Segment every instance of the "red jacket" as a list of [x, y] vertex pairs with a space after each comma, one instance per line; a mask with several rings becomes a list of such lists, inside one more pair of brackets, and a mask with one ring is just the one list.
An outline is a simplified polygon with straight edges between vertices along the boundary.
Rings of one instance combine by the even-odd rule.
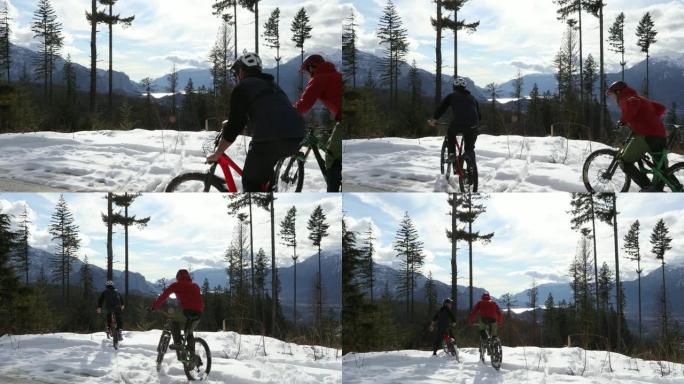
[[664, 125], [661, 120], [662, 116], [666, 111], [666, 107], [659, 103], [650, 100], [637, 94], [633, 89], [628, 87], [621, 91], [618, 103], [622, 113], [621, 121], [630, 126], [635, 134], [640, 135], [649, 136], [666, 137], [667, 133]]
[[479, 314], [481, 318], [491, 318], [496, 320], [499, 325], [503, 324], [503, 317], [499, 307], [494, 301], [488, 300], [480, 300], [473, 308], [469, 316], [468, 320], [469, 324], [473, 324], [477, 315]]
[[307, 85], [301, 97], [294, 105], [295, 109], [302, 114], [308, 112], [319, 99], [334, 116], [336, 121], [341, 121], [342, 109], [342, 100], [343, 86], [342, 75], [335, 68], [334, 64], [327, 62], [323, 62], [317, 68]]
[[204, 308], [204, 305], [199, 286], [193, 282], [188, 272], [183, 270], [176, 276], [177, 281], [168, 286], [154, 303], [151, 309], [156, 310], [165, 302], [171, 293], [175, 293], [181, 305], [182, 309], [187, 310], [192, 310], [202, 312]]

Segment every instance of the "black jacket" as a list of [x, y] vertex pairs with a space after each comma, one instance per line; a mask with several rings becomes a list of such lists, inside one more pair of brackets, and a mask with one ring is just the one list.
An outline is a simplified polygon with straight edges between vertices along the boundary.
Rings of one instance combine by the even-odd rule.
[[461, 90], [457, 90], [445, 97], [435, 112], [433, 117], [436, 121], [444, 114], [449, 107], [451, 107], [454, 117], [454, 119], [451, 124], [452, 128], [456, 128], [460, 130], [466, 130], [478, 125], [481, 119], [481, 114], [477, 100], [473, 97], [471, 93], [465, 89]]
[[276, 85], [272, 75], [263, 73], [256, 75], [252, 75], [245, 78], [234, 88], [231, 94], [229, 120], [222, 133], [222, 137], [228, 141], [233, 142], [246, 126], [253, 142], [268, 141], [283, 139], [303, 138], [305, 134], [305, 125], [303, 117], [297, 112], [283, 90]]
[[117, 309], [123, 305], [123, 299], [120, 293], [113, 287], [107, 287], [101, 294], [98, 300], [98, 308], [102, 308], [104, 303], [104, 307], [109, 313]]
[[443, 305], [433, 318], [433, 321], [436, 322], [436, 328], [440, 333], [450, 328], [451, 324], [456, 321], [455, 317], [449, 308]]

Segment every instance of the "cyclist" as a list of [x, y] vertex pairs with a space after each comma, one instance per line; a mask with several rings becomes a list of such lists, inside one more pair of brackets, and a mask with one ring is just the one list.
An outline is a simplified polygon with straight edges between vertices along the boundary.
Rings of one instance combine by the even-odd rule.
[[174, 293], [179, 302], [182, 309], [182, 317], [177, 315], [172, 324], [172, 334], [174, 341], [174, 345], [169, 348], [179, 351], [182, 345], [181, 340], [180, 325], [179, 321], [185, 320], [184, 333], [186, 337], [188, 351], [194, 353], [195, 346], [193, 333], [199, 321], [204, 308], [204, 305], [199, 286], [193, 282], [189, 272], [185, 269], [181, 269], [177, 272], [176, 281], [166, 288], [153, 304], [150, 309], [152, 311], [157, 309], [166, 301], [170, 294]]
[[[456, 77], [453, 82], [453, 92], [445, 97], [435, 112], [432, 119], [428, 120], [428, 125], [434, 127], [438, 119], [451, 107], [454, 118], [448, 129], [447, 136], [447, 145], [449, 157], [449, 161], [454, 161], [456, 146], [455, 137], [458, 133], [463, 135], [464, 156], [468, 158], [472, 164], [475, 174], [477, 174], [477, 170], [475, 150], [475, 144], [479, 133], [478, 126], [482, 118], [478, 102], [466, 88], [467, 84], [466, 79], [462, 77]], [[475, 188], [474, 192], [478, 192]]]
[[[663, 105], [638, 95], [636, 91], [622, 81], [617, 81], [611, 85], [607, 91], [607, 95], [613, 96], [621, 111], [622, 115], [618, 123], [620, 125], [627, 125], [631, 128], [633, 135], [626, 145], [621, 160], [621, 166], [625, 173], [641, 187], [642, 191], [653, 191], [662, 190], [663, 185], [652, 185], [647, 176], [639, 171], [636, 162], [647, 152], [655, 153], [663, 151], [667, 144], [667, 131], [661, 119], [666, 110]], [[652, 156], [656, 162], [660, 161], [660, 155], [656, 154]], [[663, 167], [667, 168], [667, 158]]]
[[292, 106], [284, 91], [275, 83], [272, 75], [263, 73], [261, 60], [256, 53], [245, 53], [235, 61], [230, 70], [238, 83], [231, 93], [229, 120], [224, 121], [221, 138], [215, 152], [207, 157], [207, 162], [216, 162], [226, 149], [231, 145], [246, 126], [252, 137], [243, 169], [242, 184], [245, 192], [262, 192], [267, 190], [273, 176], [275, 165], [280, 158], [296, 154], [305, 133], [303, 118]]
[[490, 325], [491, 337], [498, 337], [498, 327], [503, 326], [503, 317], [499, 306], [493, 301], [491, 299], [489, 292], [485, 291], [482, 295], [480, 300], [473, 308], [468, 318], [469, 325], [473, 326], [476, 316], [479, 316], [478, 326], [480, 333], [480, 337], [482, 341], [487, 341], [486, 327]]
[[342, 113], [342, 92], [343, 84], [342, 75], [336, 69], [334, 64], [325, 60], [321, 55], [314, 54], [307, 57], [303, 62], [300, 68], [300, 72], [307, 72], [311, 77], [299, 100], [294, 105], [298, 112], [305, 113], [311, 109], [317, 100], [321, 101], [334, 116], [336, 125], [329, 139], [326, 150], [327, 192], [339, 192], [341, 184], [342, 158], [341, 151], [341, 130], [340, 125]]
[[435, 335], [433, 347], [433, 356], [436, 356], [436, 352], [440, 347], [443, 339], [442, 337], [446, 332], [452, 340], [452, 343], [454, 338], [450, 328], [455, 324], [456, 320], [454, 315], [451, 310], [452, 306], [452, 300], [449, 298], [444, 298], [442, 306], [434, 316], [429, 328], [432, 333], [434, 331], [436, 326], [437, 331]]
[[105, 309], [108, 333], [112, 334], [113, 330], [111, 328], [111, 314], [113, 313], [115, 317], [118, 330], [118, 336], [119, 340], [122, 340], [122, 331], [123, 327], [122, 312], [125, 307], [123, 299], [120, 293], [116, 289], [112, 280], [107, 280], [105, 284], [105, 289], [99, 297], [96, 310], [99, 315], [102, 311], [103, 303]]

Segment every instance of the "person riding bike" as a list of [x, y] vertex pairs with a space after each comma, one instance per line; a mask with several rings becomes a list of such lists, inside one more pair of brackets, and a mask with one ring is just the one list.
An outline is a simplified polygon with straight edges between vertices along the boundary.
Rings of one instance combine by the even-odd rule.
[[302, 114], [308, 112], [319, 99], [334, 116], [336, 125], [329, 139], [326, 150], [327, 192], [339, 192], [342, 180], [341, 127], [343, 82], [342, 75], [336, 69], [334, 64], [325, 60], [321, 55], [315, 54], [304, 59], [299, 72], [307, 72], [311, 77], [299, 100], [294, 105], [295, 109]]
[[242, 184], [245, 192], [265, 192], [273, 178], [274, 168], [279, 159], [296, 154], [305, 133], [304, 119], [293, 107], [285, 93], [274, 81], [273, 75], [262, 73], [262, 61], [256, 53], [245, 53], [235, 61], [230, 70], [238, 82], [231, 94], [229, 120], [223, 122], [221, 137], [215, 152], [205, 159], [210, 163], [215, 162], [236, 139], [246, 126], [252, 138], [243, 169]]
[[182, 316], [177, 316], [172, 323], [172, 335], [174, 340], [174, 344], [171, 349], [180, 350], [181, 344], [180, 321], [185, 320], [184, 333], [186, 337], [187, 347], [190, 352], [194, 354], [194, 331], [198, 324], [204, 308], [203, 300], [199, 286], [193, 282], [189, 272], [185, 269], [180, 269], [176, 275], [176, 281], [166, 288], [151, 306], [150, 311], [158, 309], [168, 298], [170, 294], [174, 293], [179, 302], [182, 309]]
[[452, 300], [449, 298], [444, 298], [442, 306], [434, 316], [429, 328], [432, 333], [435, 329], [435, 325], [437, 331], [435, 335], [433, 347], [433, 356], [435, 356], [437, 351], [441, 346], [444, 334], [448, 332], [449, 338], [454, 339], [451, 329], [452, 326], [456, 321], [455, 317], [451, 310], [452, 306]]
[[485, 291], [482, 295], [480, 300], [473, 308], [468, 318], [469, 325], [473, 325], [476, 317], [479, 315], [478, 325], [481, 341], [487, 341], [487, 334], [486, 329], [489, 324], [491, 332], [491, 337], [498, 337], [498, 327], [503, 326], [503, 315], [498, 305], [493, 301], [491, 299], [489, 292]]
[[[636, 91], [623, 81], [617, 81], [610, 86], [606, 92], [608, 96], [613, 96], [622, 113], [618, 125], [627, 125], [631, 128], [633, 135], [626, 145], [620, 164], [626, 175], [636, 182], [643, 191], [655, 191], [662, 190], [662, 185], [652, 185], [647, 176], [640, 171], [635, 163], [648, 152], [655, 153], [663, 151], [667, 144], [667, 131], [661, 119], [666, 110], [665, 106], [638, 95]], [[656, 163], [660, 161], [660, 155], [656, 154], [652, 156]], [[667, 166], [667, 159], [665, 159], [665, 169]]]
[[[466, 79], [462, 77], [456, 77], [453, 82], [453, 92], [445, 97], [435, 112], [432, 119], [428, 120], [428, 124], [433, 128], [450, 106], [454, 117], [448, 129], [447, 136], [447, 145], [449, 157], [449, 161], [453, 161], [455, 156], [456, 148], [455, 136], [459, 133], [463, 135], [464, 154], [472, 165], [474, 172], [477, 173], [475, 146], [478, 134], [478, 126], [482, 118], [478, 102], [466, 88], [467, 84]], [[473, 192], [478, 192], [475, 188]]]
[[122, 340], [122, 331], [123, 327], [122, 312], [125, 308], [124, 301], [120, 293], [116, 289], [112, 280], [107, 280], [105, 284], [106, 288], [101, 294], [98, 299], [96, 311], [99, 315], [102, 311], [103, 303], [105, 308], [107, 327], [111, 335], [111, 333], [116, 330], [111, 329], [111, 314], [113, 313], [115, 317], [118, 330], [118, 338]]

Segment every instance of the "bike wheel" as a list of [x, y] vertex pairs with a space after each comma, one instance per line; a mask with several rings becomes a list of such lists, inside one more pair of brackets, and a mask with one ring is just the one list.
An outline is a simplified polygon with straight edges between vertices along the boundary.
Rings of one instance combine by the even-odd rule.
[[211, 368], [211, 354], [207, 343], [203, 339], [195, 337], [195, 352], [193, 356], [193, 361], [183, 363], [185, 373], [189, 381], [198, 380], [203, 380], [209, 375]]
[[[613, 164], [615, 157], [618, 152], [612, 149], [606, 148], [591, 153], [587, 158], [583, 166], [582, 173], [582, 178], [584, 185], [588, 192], [592, 193], [609, 192], [626, 192], [629, 190], [631, 181], [618, 164]], [[615, 168], [610, 175], [611, 166]]]
[[170, 333], [166, 332], [163, 332], [160, 339], [157, 349], [158, 353], [156, 363], [156, 368], [158, 372], [161, 370], [161, 365], [165, 354], [168, 348], [171, 337]]
[[119, 332], [118, 328], [115, 328], [112, 335], [113, 345], [115, 350], [118, 350], [119, 342]]
[[484, 341], [480, 341], [479, 353], [480, 355], [480, 360], [483, 364], [485, 362], [486, 346]]
[[450, 173], [448, 169], [450, 164], [449, 165], [448, 158], [449, 154], [448, 153], [447, 142], [445, 138], [441, 149], [440, 162], [440, 169], [441, 175], [445, 175], [448, 179], [450, 175], [448, 174]]
[[283, 157], [277, 162], [274, 173], [274, 182], [272, 188], [273, 192], [301, 192], [303, 187], [304, 175], [304, 162], [295, 156]]
[[665, 173], [665, 177], [667, 181], [664, 187], [664, 191], [671, 192], [684, 192], [684, 162], [673, 165], [667, 169]]
[[459, 188], [462, 193], [477, 192], [478, 188], [478, 174], [477, 169], [470, 159], [465, 156], [461, 156], [459, 160], [460, 164], [460, 168], [462, 171], [462, 176], [459, 176]]
[[205, 191], [205, 181], [207, 173], [190, 173], [182, 174], [172, 179], [166, 188], [165, 192], [227, 192], [227, 188], [224, 180], [215, 175], [211, 175], [209, 181], [209, 190]]
[[491, 351], [490, 358], [492, 366], [497, 370], [501, 369], [502, 361], [502, 346], [500, 340], [496, 337], [491, 343]]

